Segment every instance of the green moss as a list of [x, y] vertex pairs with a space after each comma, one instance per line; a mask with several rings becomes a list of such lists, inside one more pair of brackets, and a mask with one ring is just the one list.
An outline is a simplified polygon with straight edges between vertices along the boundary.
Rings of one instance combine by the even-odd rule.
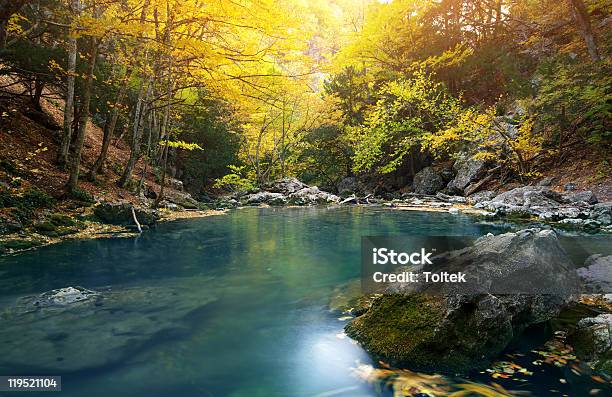
[[56, 227], [53, 223], [46, 221], [34, 225], [34, 229], [39, 232], [53, 232], [56, 230], [57, 226]]
[[55, 214], [51, 214], [48, 218], [49, 221], [56, 226], [73, 226], [75, 225], [75, 221], [70, 217], [62, 214], [56, 213]]
[[18, 239], [14, 239], [12, 240], [0, 241], [0, 252], [5, 252], [8, 250], [23, 250], [35, 247], [41, 245], [42, 241], [38, 240]]
[[22, 196], [21, 202], [23, 207], [30, 209], [42, 208], [46, 208], [50, 207], [55, 204], [55, 199], [49, 195], [45, 192], [37, 189], [28, 189]]
[[435, 330], [443, 315], [443, 300], [437, 297], [418, 295], [405, 296], [401, 295], [389, 295], [380, 297], [374, 301], [372, 307], [363, 315], [357, 318], [347, 325], [346, 330], [347, 334], [358, 341], [372, 353], [396, 363], [410, 362], [417, 365], [426, 366], [432, 366], [436, 364], [436, 358], [427, 347], [436, 345]]

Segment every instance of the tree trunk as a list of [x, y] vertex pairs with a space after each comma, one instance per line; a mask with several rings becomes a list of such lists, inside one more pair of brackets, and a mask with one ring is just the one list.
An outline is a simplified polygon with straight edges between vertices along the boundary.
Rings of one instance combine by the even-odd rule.
[[[75, 79], [76, 73], [77, 51], [77, 41], [71, 32], [69, 32], [68, 44], [67, 90], [64, 110], [63, 125], [63, 134], [57, 158], [57, 163], [63, 168], [67, 162], [70, 145], [73, 129], [72, 127], [74, 107]], [[80, 0], [72, 0], [71, 4], [72, 12], [78, 15], [80, 11]]]
[[42, 111], [42, 109], [40, 101], [44, 87], [44, 83], [40, 78], [36, 77], [34, 83], [34, 90], [32, 98], [32, 104], [35, 110], [40, 111]]
[[88, 118], [89, 120], [89, 108], [92, 94], [93, 78], [94, 71], [98, 48], [98, 39], [94, 37], [89, 37], [90, 49], [90, 56], [88, 61], [86, 79], [84, 83], [81, 98], [81, 106], [79, 118], [79, 123], [74, 150], [74, 154], [67, 188], [68, 192], [73, 193], [78, 186], [78, 182], [80, 167], [81, 155], [86, 133]]
[[103, 166], [107, 156], [109, 148], [119, 115], [119, 106], [123, 101], [127, 92], [127, 85], [128, 81], [127, 78], [122, 85], [116, 99], [113, 109], [108, 113], [105, 121], [103, 139], [102, 145], [100, 153], [89, 174], [89, 178], [92, 182], [96, 180], [97, 173], [103, 172]]
[[589, 15], [583, 0], [569, 0], [570, 6], [580, 32], [586, 45], [591, 60], [596, 63], [601, 60], [595, 37], [593, 33]]
[[[129, 160], [119, 181], [119, 186], [126, 188], [131, 180], [132, 175], [140, 154], [141, 138], [143, 130], [143, 115], [145, 112], [145, 103], [149, 96], [151, 91], [152, 81], [148, 79], [143, 87], [141, 87], [135, 112], [131, 147]], [[146, 92], [144, 89], [146, 86]]]

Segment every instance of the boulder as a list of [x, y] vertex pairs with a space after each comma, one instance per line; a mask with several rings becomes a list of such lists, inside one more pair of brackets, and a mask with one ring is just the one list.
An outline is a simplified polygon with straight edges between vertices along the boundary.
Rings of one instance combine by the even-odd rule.
[[73, 286], [47, 292], [40, 295], [19, 298], [15, 303], [3, 309], [2, 327], [0, 327], [0, 373], [47, 373], [62, 374], [104, 368], [124, 361], [156, 341], [188, 337], [198, 312], [215, 300], [196, 285], [189, 285], [183, 280], [179, 282], [166, 281], [161, 285], [107, 289], [95, 291]]
[[283, 205], [287, 203], [287, 198], [284, 194], [264, 191], [262, 192], [251, 194], [244, 196], [241, 200], [244, 204], [249, 205], [263, 204], [276, 205]]
[[295, 205], [309, 205], [318, 204], [337, 203], [340, 201], [340, 197], [320, 190], [315, 186], [311, 187], [307, 187], [289, 195], [289, 203]]
[[[457, 284], [449, 284], [434, 291], [426, 287], [410, 293], [401, 286], [390, 287], [386, 294], [379, 295], [373, 300], [370, 308], [346, 326], [346, 333], [377, 357], [396, 366], [408, 365], [412, 367], [433, 368], [454, 371], [466, 371], [484, 366], [507, 347], [510, 342], [528, 326], [545, 322], [557, 315], [570, 300], [575, 281], [572, 263], [562, 248], [555, 233], [548, 230], [530, 229], [518, 232], [479, 238], [471, 247], [447, 253], [435, 258], [436, 271], [464, 269], [465, 273], [487, 280], [474, 287], [470, 294], [456, 292]], [[525, 291], [530, 290], [539, 292], [530, 294], [508, 294], [515, 289]]]
[[104, 202], [97, 205], [94, 209], [94, 215], [103, 222], [118, 225], [130, 225], [134, 223], [131, 210], [133, 206], [137, 218], [140, 224], [150, 226], [154, 225], [160, 219], [157, 211], [134, 206], [130, 203], [124, 202]]
[[453, 168], [456, 173], [455, 177], [447, 185], [447, 191], [452, 194], [463, 194], [466, 187], [472, 182], [476, 181], [482, 176], [486, 169], [486, 161], [472, 158], [460, 158], [454, 164]]
[[605, 256], [597, 254], [588, 257], [583, 267], [576, 269], [582, 283], [584, 293], [612, 293], [612, 256]]
[[[480, 201], [474, 206], [501, 214], [525, 216], [536, 216], [543, 220], [552, 221], [558, 221], [568, 218], [576, 218], [587, 219], [591, 214], [591, 208], [585, 202], [567, 204], [563, 204], [566, 200], [558, 193], [546, 187], [540, 186], [526, 186], [516, 188], [500, 194], [488, 201]], [[605, 213], [605, 209], [601, 209], [602, 214]]]
[[287, 195], [294, 193], [306, 187], [306, 185], [294, 177], [289, 177], [273, 182], [267, 186], [265, 186], [265, 190], [275, 193], [281, 193]]
[[496, 195], [495, 191], [486, 190], [485, 191], [481, 191], [473, 194], [468, 197], [468, 201], [472, 204], [476, 204], [481, 202], [488, 201], [492, 200]]
[[612, 314], [607, 313], [593, 317], [581, 319], [569, 339], [575, 350], [578, 357], [587, 362], [595, 369], [600, 371], [612, 377]]
[[359, 189], [358, 179], [354, 176], [350, 176], [344, 178], [338, 182], [337, 187], [338, 194], [342, 196], [346, 196], [352, 194], [357, 193]]
[[444, 193], [439, 192], [435, 195], [437, 199], [447, 202], [452, 203], [464, 204], [467, 203], [467, 199], [465, 197], [459, 196], [453, 196], [444, 194]]
[[186, 209], [199, 209], [199, 203], [189, 193], [185, 192], [179, 192], [169, 191], [164, 194], [164, 198], [168, 201]]
[[564, 186], [564, 190], [567, 191], [572, 191], [576, 189], [577, 188], [577, 184], [572, 182], [568, 183], [567, 182]]
[[589, 218], [597, 222], [601, 225], [606, 226], [612, 224], [612, 202], [603, 202], [605, 203], [600, 203], [593, 205], [590, 209], [590, 214]]
[[574, 203], [579, 203], [596, 204], [598, 201], [596, 197], [592, 191], [584, 191], [562, 196], [562, 198], [565, 202]]
[[183, 182], [175, 178], [169, 178], [167, 177], [165, 181], [166, 186], [170, 187], [172, 189], [179, 191], [183, 191], [184, 187], [184, 186]]
[[432, 195], [441, 190], [444, 186], [444, 182], [442, 176], [436, 171], [431, 167], [426, 167], [420, 171], [414, 176], [413, 185], [413, 191], [418, 194]]

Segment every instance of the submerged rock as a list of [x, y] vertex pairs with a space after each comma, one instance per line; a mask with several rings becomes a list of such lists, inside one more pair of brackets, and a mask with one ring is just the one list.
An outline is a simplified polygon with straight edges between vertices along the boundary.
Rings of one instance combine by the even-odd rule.
[[[519, 232], [479, 238], [472, 247], [450, 252], [434, 258], [435, 271], [446, 270], [454, 272], [460, 269], [484, 281], [468, 295], [454, 284], [431, 291], [428, 286], [415, 292], [406, 292], [400, 287], [391, 287], [386, 294], [378, 296], [367, 311], [347, 325], [346, 332], [376, 356], [397, 366], [432, 367], [455, 371], [465, 371], [485, 365], [528, 326], [544, 322], [558, 314], [562, 307], [570, 301], [572, 289], [576, 287], [572, 263], [563, 250], [553, 231], [524, 230]], [[541, 291], [533, 294], [507, 294], [518, 285], [524, 290]], [[509, 292], [502, 292], [507, 287]]]
[[80, 287], [68, 287], [47, 292], [37, 296], [25, 297], [2, 311], [2, 326], [0, 330], [0, 373], [22, 374], [35, 373], [49, 373], [60, 374], [94, 369], [109, 366], [129, 358], [160, 338], [165, 339], [189, 335], [192, 317], [215, 300], [196, 285], [185, 285], [184, 281], [160, 286], [146, 287], [133, 287], [103, 291], [93, 291]]

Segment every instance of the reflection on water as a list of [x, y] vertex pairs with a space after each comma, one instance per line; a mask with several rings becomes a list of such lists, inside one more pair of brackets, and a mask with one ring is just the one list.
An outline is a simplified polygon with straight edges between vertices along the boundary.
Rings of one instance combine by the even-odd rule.
[[[329, 310], [329, 299], [337, 286], [360, 277], [360, 238], [365, 235], [460, 235], [479, 236], [489, 232], [498, 233], [508, 229], [508, 225], [480, 224], [472, 217], [440, 213], [400, 212], [358, 208], [301, 208], [297, 209], [245, 209], [218, 216], [167, 223], [137, 238], [72, 241], [16, 256], [0, 258], [0, 305], [10, 305], [19, 297], [76, 284], [94, 290], [111, 287], [113, 291], [153, 286], [164, 287], [180, 284], [189, 289], [189, 299], [215, 299], [204, 308], [186, 315], [182, 322], [189, 331], [176, 335], [154, 335], [141, 349], [106, 366], [63, 374], [61, 396], [250, 396], [353, 396], [377, 396], [376, 387], [359, 379], [354, 370], [362, 365], [374, 365], [363, 351], [341, 333], [346, 322]], [[101, 345], [97, 354], [108, 354]], [[72, 332], [67, 324], [65, 332]]]

